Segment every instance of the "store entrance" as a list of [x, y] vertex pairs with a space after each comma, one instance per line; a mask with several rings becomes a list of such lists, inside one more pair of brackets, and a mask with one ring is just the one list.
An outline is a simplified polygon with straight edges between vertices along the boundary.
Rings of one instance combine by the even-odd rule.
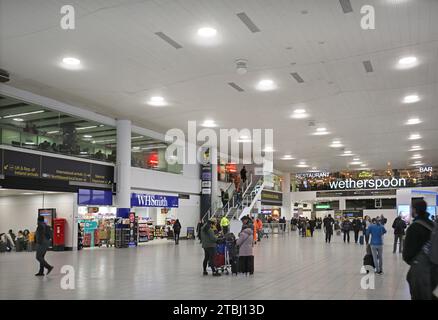
[[117, 208], [112, 206], [78, 206], [78, 250], [84, 249], [103, 248], [115, 247], [115, 224]]
[[52, 249], [60, 251], [69, 250], [74, 246], [73, 231], [74, 193], [49, 191], [0, 188], [0, 252], [30, 252], [35, 251], [35, 233], [37, 226], [37, 220], [38, 216], [43, 216], [46, 224], [52, 228], [53, 236]]

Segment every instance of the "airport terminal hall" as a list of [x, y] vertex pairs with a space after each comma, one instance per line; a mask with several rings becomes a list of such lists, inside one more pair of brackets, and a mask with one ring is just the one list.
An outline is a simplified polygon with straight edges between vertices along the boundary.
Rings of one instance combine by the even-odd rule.
[[[62, 302], [134, 300], [145, 304], [125, 308], [141, 310], [143, 316], [157, 314], [169, 319], [264, 318], [285, 305], [284, 300], [298, 301], [295, 309], [312, 310], [312, 303], [349, 303], [372, 304], [400, 300], [438, 301], [438, 0], [0, 0], [0, 299], [3, 303], [51, 300]], [[51, 310], [49, 304], [28, 309]], [[78, 305], [76, 316], [88, 313]], [[113, 310], [109, 304], [101, 310]]]

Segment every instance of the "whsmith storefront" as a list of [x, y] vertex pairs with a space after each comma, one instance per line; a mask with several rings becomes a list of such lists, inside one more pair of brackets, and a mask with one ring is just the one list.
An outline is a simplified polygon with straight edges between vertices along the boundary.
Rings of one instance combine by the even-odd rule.
[[368, 171], [315, 172], [292, 174], [291, 179], [291, 195], [292, 207], [306, 207], [311, 208], [314, 216], [321, 217], [329, 213], [333, 215], [340, 210], [348, 215], [348, 212], [362, 212], [363, 216], [367, 215], [371, 217], [383, 215], [391, 220], [400, 214], [405, 220], [410, 221], [411, 205], [413, 200], [420, 199], [426, 200], [429, 206], [428, 211], [431, 215], [435, 215], [437, 211], [438, 185], [438, 173], [436, 169], [430, 166], [411, 169], [395, 169]]

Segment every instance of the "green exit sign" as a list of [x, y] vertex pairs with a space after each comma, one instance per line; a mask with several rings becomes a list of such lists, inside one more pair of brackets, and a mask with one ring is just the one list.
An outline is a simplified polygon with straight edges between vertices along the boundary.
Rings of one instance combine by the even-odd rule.
[[329, 209], [331, 208], [329, 204], [317, 204], [316, 207], [316, 209]]

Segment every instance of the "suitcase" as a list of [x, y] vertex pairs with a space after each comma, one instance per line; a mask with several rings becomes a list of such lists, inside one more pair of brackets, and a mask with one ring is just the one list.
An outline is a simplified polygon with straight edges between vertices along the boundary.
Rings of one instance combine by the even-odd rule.
[[311, 232], [308, 228], [306, 231], [306, 237], [311, 237]]
[[361, 246], [362, 245], [364, 244], [364, 237], [362, 234], [359, 238], [359, 242]]
[[6, 243], [2, 242], [0, 242], [0, 252], [3, 253], [1, 252], [5, 252], [7, 251], [7, 247]]
[[223, 254], [216, 254], [214, 260], [214, 264], [216, 268], [221, 267], [225, 265], [225, 255]]

